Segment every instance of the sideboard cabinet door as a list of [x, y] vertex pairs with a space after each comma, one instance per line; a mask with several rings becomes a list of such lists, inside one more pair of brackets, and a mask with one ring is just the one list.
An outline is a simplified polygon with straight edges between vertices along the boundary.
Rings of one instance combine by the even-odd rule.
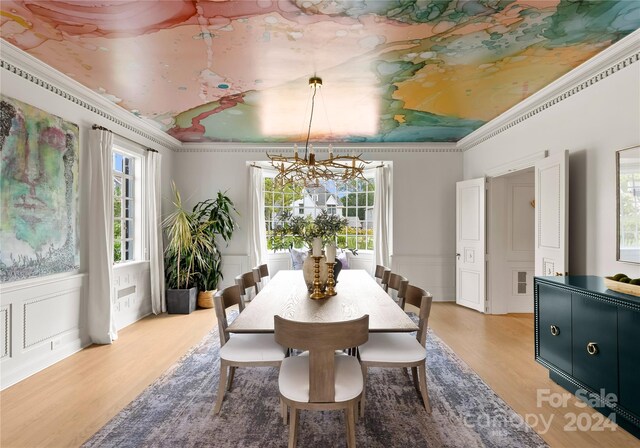
[[606, 394], [611, 393], [618, 394], [617, 314], [617, 307], [583, 295], [578, 293], [572, 293], [573, 340], [573, 376], [595, 390], [605, 389]]
[[539, 310], [539, 329], [540, 357], [559, 368], [570, 374], [572, 373], [572, 356], [571, 337], [572, 333], [571, 310], [571, 293], [565, 290], [544, 284], [538, 284]]
[[620, 307], [618, 310], [618, 329], [620, 380], [619, 389], [620, 405], [639, 416], [640, 416], [640, 312], [630, 310]]

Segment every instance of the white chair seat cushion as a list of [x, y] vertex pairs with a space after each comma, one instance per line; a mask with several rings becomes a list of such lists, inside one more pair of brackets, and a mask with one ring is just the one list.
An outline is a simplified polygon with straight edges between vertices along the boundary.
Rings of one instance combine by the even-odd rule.
[[380, 363], [410, 363], [422, 361], [426, 358], [426, 349], [417, 341], [416, 337], [409, 334], [401, 333], [371, 333], [367, 342], [359, 347], [360, 358], [363, 362]]
[[274, 338], [273, 334], [233, 334], [228, 341], [220, 349], [220, 358], [228, 361], [237, 362], [261, 362], [280, 361], [284, 359], [286, 354], [286, 349], [277, 343]]
[[[284, 359], [280, 367], [279, 380], [279, 387], [281, 394], [286, 398], [298, 402], [309, 402], [309, 356], [295, 356]], [[360, 364], [356, 357], [341, 355], [335, 355], [335, 402], [341, 402], [350, 400], [360, 395], [363, 389], [363, 378]]]

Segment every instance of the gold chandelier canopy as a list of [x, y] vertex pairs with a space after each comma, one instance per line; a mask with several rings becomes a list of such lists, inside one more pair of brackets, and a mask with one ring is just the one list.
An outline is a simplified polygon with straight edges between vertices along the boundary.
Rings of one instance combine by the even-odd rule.
[[313, 90], [311, 101], [311, 111], [303, 157], [298, 154], [298, 144], [294, 145], [294, 157], [266, 153], [272, 165], [278, 173], [274, 179], [277, 185], [295, 184], [309, 186], [317, 186], [321, 181], [334, 180], [345, 180], [360, 179], [367, 181], [364, 175], [365, 165], [369, 163], [361, 159], [361, 155], [334, 155], [332, 143], [328, 147], [328, 158], [324, 159], [317, 158], [312, 144], [309, 143], [315, 104], [315, 98], [318, 90], [322, 85], [322, 79], [314, 76], [309, 79], [309, 85]]

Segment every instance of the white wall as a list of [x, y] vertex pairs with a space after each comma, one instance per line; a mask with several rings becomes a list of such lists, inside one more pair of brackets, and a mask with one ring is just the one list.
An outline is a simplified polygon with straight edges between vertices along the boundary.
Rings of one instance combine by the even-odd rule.
[[[145, 147], [150, 147], [160, 151], [163, 158], [163, 179], [169, 179], [174, 156], [173, 152], [73, 102], [6, 70], [2, 70], [0, 90], [3, 94], [57, 115], [80, 126], [80, 235], [81, 267], [79, 272], [68, 273], [0, 285], [1, 303], [0, 309], [1, 367], [0, 387], [4, 388], [62, 359], [89, 344], [85, 326], [86, 318], [87, 282], [90, 274], [87, 269], [87, 245], [83, 237], [86, 233], [87, 201], [85, 186], [88, 180], [82, 176], [86, 167], [88, 131], [93, 124], [105, 126], [114, 132]], [[114, 269], [114, 305], [117, 325], [121, 328], [150, 313], [149, 267], [147, 262], [129, 264]], [[169, 184], [165, 183], [163, 197], [170, 198]], [[131, 125], [140, 126], [135, 117], [131, 116]], [[123, 290], [129, 294], [118, 293]]]
[[[393, 248], [392, 269], [408, 277], [411, 282], [432, 292], [436, 300], [452, 300], [455, 296], [455, 182], [462, 179], [462, 154], [458, 152], [364, 152], [363, 157], [368, 160], [393, 161]], [[236, 231], [227, 248], [223, 248], [223, 262], [226, 266], [230, 261], [238, 269], [248, 269], [248, 189], [249, 183], [247, 161], [266, 161], [264, 151], [238, 151], [210, 150], [212, 151], [182, 152], [176, 155], [174, 175], [177, 184], [190, 205], [215, 195], [218, 190], [225, 190], [235, 203], [240, 214], [239, 221], [240, 228]], [[225, 284], [242, 271], [224, 270]]]
[[569, 207], [569, 270], [570, 274], [609, 275], [619, 272], [637, 272], [640, 268], [636, 265], [616, 261], [616, 180], [615, 151], [640, 143], [640, 63], [635, 62], [503, 132], [464, 152], [464, 178], [468, 179], [481, 176], [496, 166], [521, 159], [540, 151], [547, 150], [552, 154], [566, 149], [570, 150], [569, 165], [570, 200]]

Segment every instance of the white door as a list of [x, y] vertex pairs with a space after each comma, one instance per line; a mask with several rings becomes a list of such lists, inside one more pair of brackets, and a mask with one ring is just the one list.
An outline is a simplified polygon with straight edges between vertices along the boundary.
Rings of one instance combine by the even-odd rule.
[[485, 177], [481, 178], [458, 182], [456, 186], [456, 232], [457, 236], [456, 253], [456, 303], [483, 312], [485, 311]]
[[543, 276], [567, 275], [568, 270], [568, 156], [567, 150], [536, 162], [535, 168], [535, 276]]

